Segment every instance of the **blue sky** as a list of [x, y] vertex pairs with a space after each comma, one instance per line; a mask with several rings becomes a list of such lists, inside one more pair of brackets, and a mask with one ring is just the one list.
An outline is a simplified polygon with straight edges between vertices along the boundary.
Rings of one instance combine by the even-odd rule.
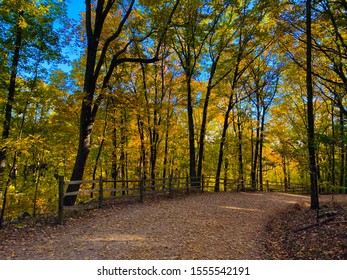
[[84, 0], [70, 0], [67, 2], [68, 10], [68, 15], [71, 19], [72, 18], [76, 20], [80, 20], [79, 19], [80, 12], [85, 10], [85, 4]]
[[[68, 12], [68, 16], [69, 18], [74, 20], [79, 23], [80, 17], [80, 13], [85, 10], [85, 4], [84, 0], [68, 0], [67, 2]], [[80, 50], [75, 48], [73, 49], [69, 49], [72, 47], [66, 47], [68, 48], [64, 48], [63, 52], [70, 60], [74, 60], [78, 58], [80, 53]], [[69, 72], [73, 69], [72, 68], [69, 62], [68, 64], [61, 64], [59, 65], [59, 69], [63, 70], [65, 72]]]

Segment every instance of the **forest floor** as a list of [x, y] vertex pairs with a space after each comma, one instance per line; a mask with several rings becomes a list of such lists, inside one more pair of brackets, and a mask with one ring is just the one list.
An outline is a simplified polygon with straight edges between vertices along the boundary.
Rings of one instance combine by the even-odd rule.
[[[68, 215], [63, 225], [55, 225], [50, 221], [40, 221], [32, 222], [29, 218], [25, 224], [9, 225], [0, 231], [0, 260], [13, 259], [74, 259], [78, 260], [89, 259], [95, 260], [108, 259], [245, 259], [251, 260], [264, 259], [278, 259], [309, 258], [304, 254], [295, 255], [297, 251], [304, 252], [309, 250], [305, 234], [312, 234], [316, 238], [322, 225], [295, 233], [292, 231], [302, 226], [302, 218], [307, 223], [315, 223], [313, 213], [307, 209], [309, 197], [279, 193], [227, 193], [215, 193], [193, 194], [172, 199], [163, 198], [154, 200], [146, 200], [144, 204], [132, 203], [81, 212], [77, 215]], [[347, 217], [338, 214], [333, 225], [324, 224], [332, 228], [345, 227], [335, 236], [323, 237], [325, 243], [329, 243], [325, 238], [333, 238], [334, 248], [327, 248], [333, 252], [320, 255], [320, 258], [343, 258], [341, 251], [342, 241], [346, 239], [346, 223]], [[292, 240], [299, 241], [291, 246]], [[336, 248], [341, 248], [338, 253]], [[310, 253], [309, 256], [316, 256]]]
[[347, 260], [347, 195], [325, 195], [320, 197], [320, 210], [318, 214], [320, 217], [317, 223], [317, 212], [310, 210], [310, 204], [305, 202], [291, 206], [287, 210], [271, 219], [267, 226], [267, 235], [265, 245], [267, 254], [269, 259], [286, 259], [325, 260]]

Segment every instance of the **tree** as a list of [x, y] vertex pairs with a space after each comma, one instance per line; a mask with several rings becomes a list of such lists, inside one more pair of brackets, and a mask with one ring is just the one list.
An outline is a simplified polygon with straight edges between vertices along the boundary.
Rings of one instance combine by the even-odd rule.
[[[1, 19], [1, 23], [4, 27], [3, 34], [8, 35], [1, 38], [0, 45], [6, 52], [4, 64], [8, 65], [10, 80], [8, 84], [6, 105], [4, 112], [4, 120], [2, 132], [2, 140], [4, 141], [9, 138], [10, 132], [13, 108], [15, 100], [16, 85], [18, 72], [24, 75], [28, 75], [31, 68], [38, 68], [29, 63], [37, 64], [38, 60], [41, 65], [43, 61], [52, 61], [59, 57], [59, 48], [60, 46], [56, 31], [52, 24], [61, 17], [64, 18], [65, 8], [65, 4], [60, 1], [42, 1], [38, 6], [32, 1], [27, 0], [15, 1], [8, 0], [3, 2], [0, 9]], [[0, 177], [4, 173], [6, 165], [6, 145], [0, 148]]]
[[[239, 6], [236, 11], [235, 24], [235, 38], [233, 42], [233, 46], [229, 51], [230, 55], [233, 59], [229, 69], [230, 91], [224, 115], [224, 120], [220, 142], [216, 175], [215, 191], [218, 192], [220, 188], [220, 176], [222, 168], [224, 153], [224, 147], [226, 142], [227, 132], [230, 122], [230, 114], [236, 103], [235, 92], [239, 86], [238, 82], [244, 74], [245, 72], [253, 63], [268, 47], [269, 43], [259, 48], [257, 46], [259, 41], [263, 39], [264, 34], [260, 27], [259, 23], [263, 20], [265, 11], [263, 6], [253, 6], [252, 2], [246, 2]], [[249, 93], [243, 97], [238, 99], [238, 103], [249, 95]], [[259, 10], [263, 12], [258, 13]]]
[[[315, 27], [317, 36], [313, 36], [313, 49], [317, 51], [322, 57], [318, 67], [312, 73], [321, 85], [328, 90], [319, 90], [323, 98], [331, 100], [339, 110], [339, 117], [340, 121], [339, 125], [340, 141], [340, 166], [339, 183], [340, 187], [347, 188], [346, 170], [347, 162], [347, 147], [345, 139], [345, 119], [347, 115], [346, 104], [347, 83], [346, 66], [347, 43], [344, 29], [346, 22], [346, 12], [347, 6], [345, 1], [335, 1], [325, 0], [318, 3], [313, 7], [314, 11], [320, 15], [322, 24]], [[322, 27], [324, 24], [325, 28]]]
[[306, 66], [306, 76], [307, 98], [307, 112], [308, 134], [308, 148], [310, 168], [311, 195], [311, 209], [315, 210], [320, 208], [319, 207], [317, 177], [316, 159], [314, 133], [314, 123], [313, 100], [312, 72], [312, 50], [311, 15], [311, 0], [306, 0], [306, 37], [307, 41]]
[[181, 66], [184, 72], [187, 95], [188, 133], [190, 163], [189, 167], [190, 177], [197, 178], [196, 162], [195, 128], [193, 116], [193, 105], [194, 101], [193, 94], [192, 81], [197, 69], [198, 63], [203, 50], [204, 45], [210, 33], [212, 32], [214, 25], [211, 26], [206, 23], [202, 26], [208, 16], [206, 12], [204, 14], [205, 1], [187, 0], [180, 8], [179, 12], [179, 17], [173, 21], [175, 30], [172, 47], [177, 55]]
[[[250, 101], [255, 109], [255, 113], [256, 117], [255, 122], [256, 137], [254, 143], [253, 163], [251, 169], [251, 179], [252, 189], [256, 190], [259, 181], [260, 190], [263, 190], [263, 168], [262, 163], [265, 121], [265, 117], [277, 92], [278, 84], [279, 80], [280, 66], [276, 65], [276, 61], [274, 57], [271, 56], [272, 51], [270, 49], [257, 59], [257, 60], [250, 68], [249, 75], [245, 77], [246, 82], [249, 88], [249, 91], [253, 93], [250, 97]], [[257, 174], [259, 174], [259, 179], [258, 181]]]
[[[312, 90], [315, 90], [313, 106], [315, 102], [330, 100], [338, 108], [342, 115], [345, 115], [346, 74], [345, 61], [347, 47], [346, 49], [344, 26], [346, 18], [345, 16], [346, 6], [343, 1], [327, 1], [311, 2], [311, 44], [312, 60], [311, 64], [315, 66], [310, 69], [312, 80]], [[308, 71], [305, 51], [307, 48], [307, 28], [306, 24], [307, 18], [302, 12], [307, 2], [301, 2], [293, 3], [291, 11], [285, 16], [287, 23], [287, 34], [290, 34], [291, 39], [285, 39], [283, 46], [290, 58], [300, 67], [305, 71]], [[344, 184], [346, 160], [346, 146], [344, 141], [340, 141], [340, 171], [335, 175], [340, 176], [340, 183]], [[319, 155], [319, 150], [315, 146], [316, 156], [316, 175], [320, 177], [321, 157], [324, 155]], [[340, 129], [341, 139], [344, 139], [343, 133], [345, 125], [342, 117], [339, 125], [335, 125]], [[316, 122], [314, 127], [320, 129]], [[332, 142], [329, 146], [337, 144]], [[318, 111], [314, 107], [313, 112]], [[321, 134], [318, 140], [322, 139]], [[327, 137], [326, 132], [323, 137]], [[286, 34], [283, 38], [287, 38]], [[305, 143], [309, 142], [305, 140]]]
[[[7, 93], [4, 114], [2, 132], [0, 151], [0, 177], [6, 179], [5, 186], [4, 197], [0, 220], [0, 227], [3, 220], [6, 203], [7, 190], [12, 180], [16, 179], [17, 165], [17, 151], [14, 152], [12, 162], [8, 162], [8, 148], [11, 142], [10, 136], [15, 109], [19, 112], [22, 109], [16, 108], [16, 97], [20, 88], [18, 81], [19, 79], [21, 85], [26, 84], [26, 87], [30, 89], [30, 93], [36, 92], [37, 81], [44, 76], [38, 73], [44, 73], [43, 69], [43, 62], [47, 62], [58, 61], [61, 56], [60, 48], [61, 44], [54, 23], [61, 19], [64, 22], [66, 5], [60, 1], [42, 1], [38, 4], [30, 0], [14, 1], [9, 0], [2, 2], [0, 7], [1, 23], [3, 34], [0, 41], [0, 46], [6, 55], [3, 56], [3, 62], [7, 67], [1, 70], [8, 70], [9, 82], [5, 84]], [[24, 110], [18, 138], [20, 139], [22, 135], [27, 108], [30, 104], [30, 96], [28, 96]], [[6, 169], [6, 165], [10, 167], [8, 179], [4, 175]], [[34, 215], [36, 212], [36, 193], [35, 191], [34, 208]], [[40, 176], [38, 174], [37, 182]]]
[[[135, 8], [135, 0], [131, 0], [127, 8], [122, 11], [122, 5], [113, 0], [97, 0], [94, 13], [92, 13], [92, 4], [90, 0], [86, 0], [86, 9], [85, 22], [87, 46], [86, 55], [86, 64], [83, 89], [84, 95], [81, 108], [80, 121], [80, 128], [78, 148], [73, 171], [71, 177], [71, 181], [80, 180], [83, 178], [84, 171], [90, 149], [91, 141], [91, 137], [95, 120], [100, 104], [104, 97], [104, 91], [108, 89], [110, 80], [115, 68], [121, 64], [128, 62], [137, 63], [152, 63], [158, 60], [159, 55], [162, 42], [171, 22], [171, 19], [180, 1], [176, 0], [172, 9], [167, 18], [166, 22], [159, 30], [160, 33], [158, 38], [157, 49], [153, 58], [146, 58], [132, 57], [128, 56], [130, 47], [145, 41], [154, 30], [151, 30], [141, 38], [135, 36], [136, 32], [130, 33], [127, 43], [122, 44], [123, 40], [121, 36], [125, 31], [126, 24]], [[101, 42], [103, 28], [107, 17], [117, 12], [117, 9], [122, 12], [122, 17], [113, 33]], [[74, 205], [77, 196], [69, 196], [64, 199], [64, 205]], [[80, 184], [70, 185], [67, 191], [71, 192], [79, 190]], [[121, 47], [115, 51], [112, 46], [117, 40]], [[111, 57], [110, 63], [106, 66], [105, 61], [108, 52]], [[97, 87], [101, 87], [101, 92], [97, 92]], [[99, 86], [100, 77], [103, 80]], [[102, 68], [107, 67], [106, 71]]]
[[[214, 29], [207, 39], [208, 41], [208, 56], [210, 59], [209, 75], [204, 100], [201, 125], [200, 130], [199, 141], [198, 160], [197, 177], [201, 178], [203, 168], [204, 152], [206, 132], [207, 127], [208, 111], [211, 94], [213, 89], [217, 86], [229, 75], [232, 70], [227, 68], [222, 70], [225, 72], [220, 73], [216, 73], [220, 66], [220, 61], [223, 55], [226, 54], [229, 46], [234, 39], [234, 33], [229, 31], [231, 30], [233, 22], [228, 17], [233, 14], [233, 8], [230, 8], [228, 4], [216, 11], [216, 21]], [[230, 14], [229, 16], [225, 15]]]

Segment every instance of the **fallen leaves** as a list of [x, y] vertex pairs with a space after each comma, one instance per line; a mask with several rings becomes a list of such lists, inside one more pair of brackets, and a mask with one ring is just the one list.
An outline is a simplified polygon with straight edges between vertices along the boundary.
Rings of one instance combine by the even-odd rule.
[[[215, 193], [193, 194], [189, 196], [183, 196], [173, 200], [156, 198], [152, 201], [147, 200], [145, 204], [125, 204], [102, 209], [90, 210], [67, 218], [65, 224], [60, 226], [44, 223], [29, 226], [21, 229], [15, 228], [7, 228], [0, 232], [0, 259], [260, 259], [268, 257], [264, 254], [264, 247], [261, 241], [265, 234], [265, 226], [271, 217], [285, 210], [288, 205], [294, 201], [299, 202], [307, 201], [307, 197], [299, 196], [293, 196], [277, 193], [259, 193], [255, 194], [239, 193], [224, 193]], [[274, 242], [274, 246], [280, 248], [278, 244]]]
[[[322, 208], [326, 211], [337, 211], [334, 220], [325, 220], [327, 221], [316, 226], [316, 212], [310, 210], [308, 204], [298, 204], [293, 206], [285, 212], [271, 220], [267, 227], [267, 235], [265, 243], [267, 250], [268, 258], [273, 259], [315, 259], [332, 260], [347, 259], [347, 206], [346, 202], [336, 203], [331, 203], [328, 197], [323, 197]], [[297, 231], [298, 227], [303, 230]], [[321, 221], [325, 221], [323, 218]]]

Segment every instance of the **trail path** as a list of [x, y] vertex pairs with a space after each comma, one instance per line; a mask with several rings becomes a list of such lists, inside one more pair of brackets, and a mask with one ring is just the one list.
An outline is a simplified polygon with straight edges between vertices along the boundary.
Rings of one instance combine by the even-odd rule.
[[171, 200], [167, 199], [141, 204], [134, 204], [107, 209], [88, 211], [88, 215], [68, 220], [61, 226], [45, 226], [0, 232], [0, 259], [148, 259], [267, 259], [261, 240], [264, 235], [266, 224], [270, 218], [284, 210], [291, 204], [310, 201], [308, 197], [279, 193], [206, 193], [187, 196]]

